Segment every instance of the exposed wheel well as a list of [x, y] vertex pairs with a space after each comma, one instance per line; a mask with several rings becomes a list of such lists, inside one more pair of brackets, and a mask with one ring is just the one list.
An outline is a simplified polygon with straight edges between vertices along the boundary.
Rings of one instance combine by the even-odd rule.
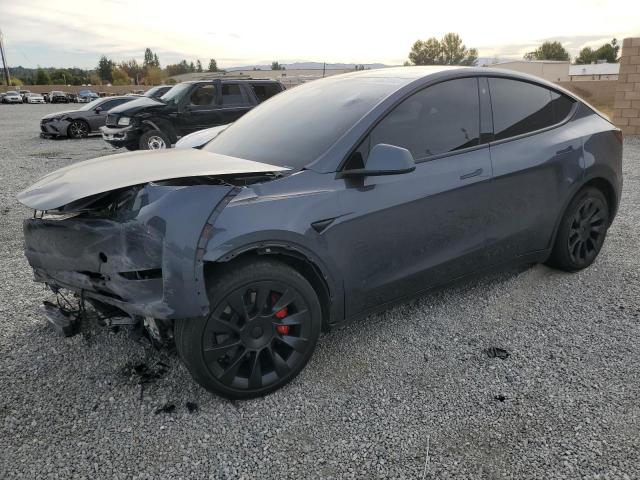
[[583, 188], [588, 187], [593, 187], [598, 189], [604, 194], [608, 204], [609, 208], [610, 218], [612, 222], [617, 210], [617, 197], [615, 191], [613, 187], [609, 181], [601, 177], [592, 179], [585, 183]]
[[227, 262], [206, 262], [204, 267], [205, 271], [205, 283], [209, 282], [213, 278], [219, 273], [233, 268], [237, 262], [250, 260], [251, 257], [258, 258], [264, 256], [268, 256], [273, 259], [286, 264], [302, 275], [311, 285], [318, 296], [322, 312], [322, 331], [328, 331], [331, 317], [331, 297], [329, 287], [320, 270], [315, 264], [300, 253], [282, 248], [266, 248], [262, 247], [244, 252]]

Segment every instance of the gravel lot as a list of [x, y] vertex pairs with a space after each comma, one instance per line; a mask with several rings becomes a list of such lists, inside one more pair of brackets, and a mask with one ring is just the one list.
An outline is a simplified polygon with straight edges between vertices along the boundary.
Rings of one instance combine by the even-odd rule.
[[[266, 398], [242, 402], [222, 401], [196, 386], [173, 353], [158, 352], [123, 331], [115, 333], [89, 323], [78, 336], [60, 339], [37, 311], [45, 291], [31, 280], [31, 272], [23, 255], [21, 219], [31, 213], [15, 201], [15, 194], [45, 173], [76, 161], [114, 152], [99, 137], [79, 141], [38, 139], [38, 120], [43, 114], [68, 108], [64, 105], [0, 105], [0, 297], [0, 466], [0, 478], [471, 478], [547, 478], [629, 479], [640, 477], [640, 158], [640, 141], [625, 141], [625, 187], [621, 209], [597, 262], [589, 270], [569, 275], [541, 266], [482, 277], [371, 317], [324, 336], [310, 364], [292, 384]], [[495, 345], [510, 353], [507, 359], [489, 358], [485, 350]]]

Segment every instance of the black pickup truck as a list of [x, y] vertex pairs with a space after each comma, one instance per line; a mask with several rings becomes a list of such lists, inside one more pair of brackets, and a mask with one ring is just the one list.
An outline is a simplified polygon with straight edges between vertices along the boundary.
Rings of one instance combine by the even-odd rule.
[[129, 150], [170, 148], [181, 136], [206, 128], [232, 123], [258, 104], [282, 91], [284, 87], [278, 82], [273, 80], [246, 80], [216, 79], [214, 80], [184, 82], [176, 85], [159, 98], [142, 97], [109, 111], [105, 126], [101, 128], [103, 139], [114, 147], [124, 147]]

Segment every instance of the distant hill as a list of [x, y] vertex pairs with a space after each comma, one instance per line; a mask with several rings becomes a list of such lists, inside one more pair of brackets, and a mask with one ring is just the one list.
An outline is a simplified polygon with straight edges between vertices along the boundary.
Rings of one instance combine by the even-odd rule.
[[[380, 63], [365, 64], [357, 63], [327, 63], [325, 69], [355, 69], [355, 65], [364, 65], [365, 68], [369, 69], [382, 68], [390, 66]], [[321, 70], [323, 67], [323, 63], [319, 62], [296, 62], [292, 63], [281, 63], [279, 64], [289, 70], [294, 69], [317, 69]], [[225, 68], [226, 71], [251, 70], [255, 68], [259, 70], [271, 70], [271, 63], [267, 64], [257, 64]]]

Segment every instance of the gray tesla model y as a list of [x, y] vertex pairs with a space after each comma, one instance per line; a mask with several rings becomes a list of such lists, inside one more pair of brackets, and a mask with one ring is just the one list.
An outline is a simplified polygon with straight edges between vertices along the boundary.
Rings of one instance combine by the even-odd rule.
[[568, 272], [583, 269], [595, 261], [617, 209], [621, 188], [622, 134], [602, 114], [560, 87], [534, 77], [490, 69], [449, 67], [410, 67], [357, 72], [310, 82], [275, 96], [242, 117], [200, 149], [127, 153], [86, 161], [51, 173], [17, 196], [36, 213], [24, 223], [26, 255], [37, 279], [59, 295], [75, 294], [79, 308], [61, 308], [50, 302], [42, 307], [47, 318], [64, 333], [74, 333], [89, 302], [107, 323], [145, 326], [154, 341], [174, 344], [188, 369], [202, 386], [225, 397], [243, 398], [267, 394], [294, 378], [311, 356], [321, 331], [459, 278], [505, 264], [543, 262]]

